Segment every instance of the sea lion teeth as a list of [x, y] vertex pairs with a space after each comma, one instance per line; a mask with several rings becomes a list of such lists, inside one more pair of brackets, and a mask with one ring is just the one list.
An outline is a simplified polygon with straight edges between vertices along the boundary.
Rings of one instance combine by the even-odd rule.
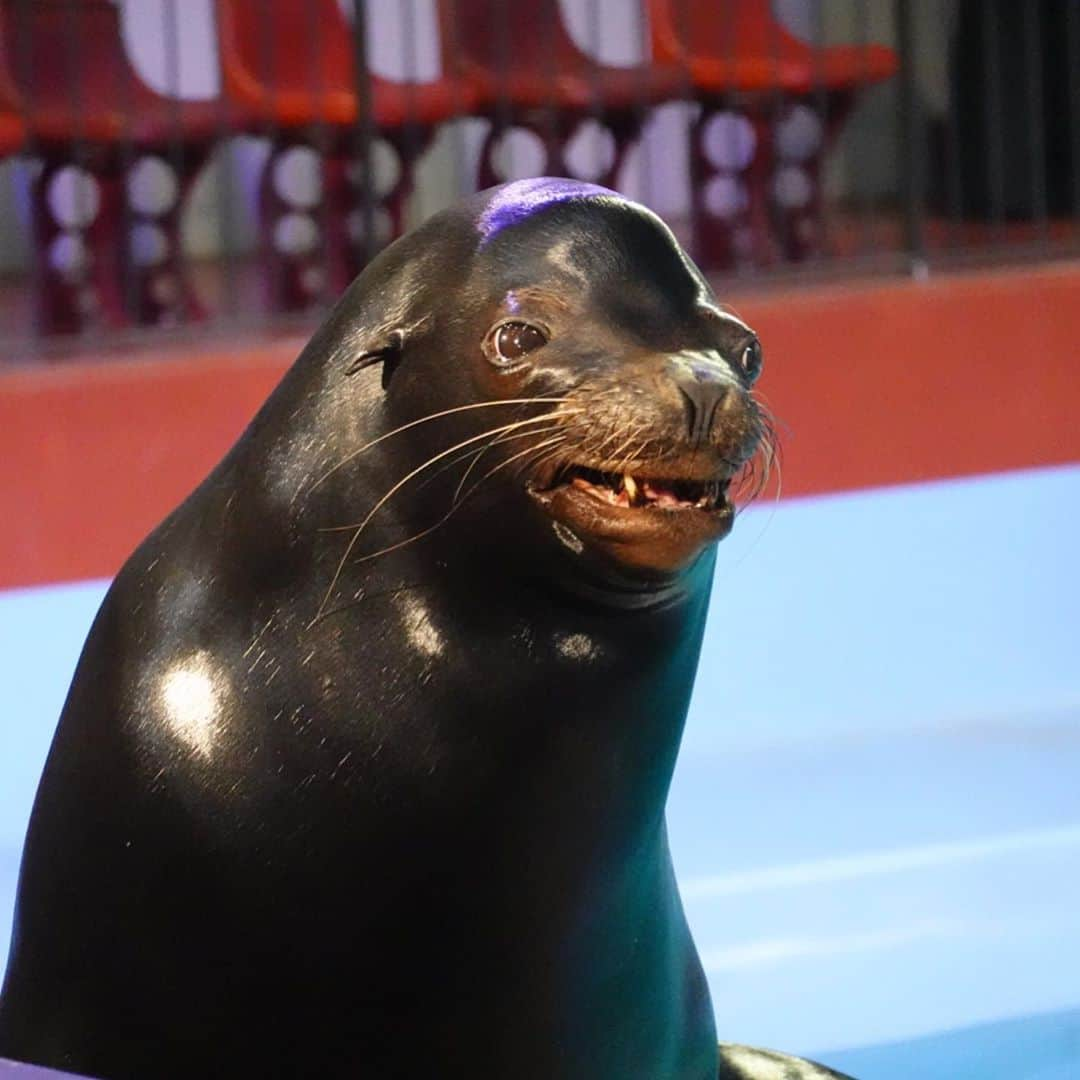
[[631, 502], [636, 500], [638, 488], [633, 476], [627, 473], [623, 475], [623, 486], [627, 493]]

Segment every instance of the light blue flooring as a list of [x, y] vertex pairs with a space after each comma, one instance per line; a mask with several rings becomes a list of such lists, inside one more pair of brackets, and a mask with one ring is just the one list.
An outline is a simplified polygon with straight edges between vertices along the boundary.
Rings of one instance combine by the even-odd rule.
[[[685, 904], [710, 979], [721, 1037], [815, 1055], [866, 1080], [1080, 1080], [1080, 466], [791, 502], [748, 512], [722, 547], [701, 669], [669, 808], [671, 839]], [[0, 900], [0, 959], [3, 963], [19, 847], [37, 776], [83, 638], [105, 585], [92, 583], [0, 595]]]

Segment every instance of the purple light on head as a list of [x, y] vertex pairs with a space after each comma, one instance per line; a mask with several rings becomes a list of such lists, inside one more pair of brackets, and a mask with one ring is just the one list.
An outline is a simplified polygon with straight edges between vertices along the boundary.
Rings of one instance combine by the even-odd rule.
[[481, 238], [481, 247], [488, 243], [505, 228], [521, 223], [538, 211], [557, 203], [578, 199], [602, 197], [617, 197], [616, 193], [600, 186], [574, 180], [551, 178], [533, 178], [508, 183], [495, 191], [477, 222]]

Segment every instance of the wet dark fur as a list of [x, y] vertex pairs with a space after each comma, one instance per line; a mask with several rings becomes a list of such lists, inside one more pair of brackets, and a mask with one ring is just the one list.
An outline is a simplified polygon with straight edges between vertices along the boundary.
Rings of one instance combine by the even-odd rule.
[[[572, 512], [603, 531], [601, 504], [545, 502], [530, 486], [566, 460], [720, 475], [772, 458], [769, 423], [736, 365], [750, 329], [716, 318], [713, 294], [654, 215], [601, 190], [546, 180], [494, 190], [439, 216], [383, 253], [353, 285], [225, 460], [141, 545], [115, 579], [86, 642], [42, 779], [25, 848], [11, 958], [0, 1001], [0, 1054], [104, 1077], [317, 1076], [712, 1080], [721, 1067], [707, 986], [680, 907], [662, 815], [700, 649], [714, 559], [710, 513], [670, 515], [671, 529], [575, 534], [550, 515]], [[519, 371], [496, 370], [480, 349], [491, 327], [519, 304], [548, 327], [550, 341]], [[704, 386], [680, 384], [679, 350], [708, 356]], [[529, 210], [497, 229], [495, 210], [518, 195]], [[502, 424], [542, 416], [522, 439]]]

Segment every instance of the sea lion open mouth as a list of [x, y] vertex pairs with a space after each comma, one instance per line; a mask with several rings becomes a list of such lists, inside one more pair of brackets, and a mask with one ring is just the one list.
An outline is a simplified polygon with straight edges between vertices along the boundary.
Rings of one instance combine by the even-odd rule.
[[550, 517], [582, 539], [597, 541], [621, 562], [647, 569], [674, 569], [692, 560], [705, 545], [728, 535], [736, 512], [728, 494], [735, 472], [723, 472], [706, 479], [677, 475], [677, 469], [635, 465], [633, 471], [610, 472], [581, 464], [564, 462], [533, 478], [527, 486], [530, 496]]
[[724, 508], [731, 475], [706, 481], [667, 477], [646, 477], [628, 472], [620, 473], [605, 472], [587, 466], [570, 464], [560, 467], [545, 488], [544, 492], [550, 492], [559, 487], [568, 485], [614, 507], [681, 512], [693, 510], [704, 511], [716, 511]]

